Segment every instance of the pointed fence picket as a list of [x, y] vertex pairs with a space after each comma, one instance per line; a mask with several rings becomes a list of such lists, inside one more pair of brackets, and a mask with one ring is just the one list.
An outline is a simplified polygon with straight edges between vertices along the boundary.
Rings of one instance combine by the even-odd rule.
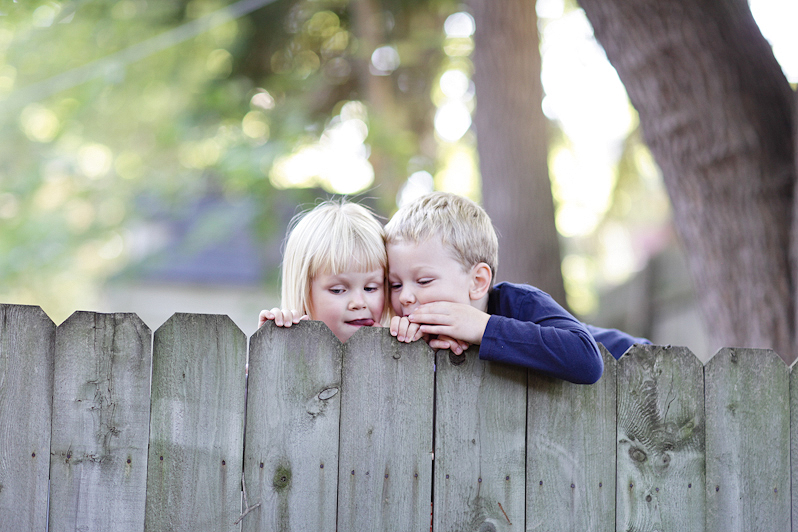
[[791, 530], [798, 495], [791, 459], [798, 447], [798, 379], [773, 351], [725, 348], [703, 366], [685, 347], [636, 346], [617, 361], [604, 350], [605, 374], [594, 386], [575, 385], [508, 366], [480, 361], [475, 347], [462, 356], [432, 351], [422, 342], [399, 344], [382, 328], [363, 329], [342, 345], [321, 322], [303, 322], [287, 330], [266, 324], [248, 340], [227, 316], [176, 314], [154, 333], [134, 315], [77, 312], [58, 327], [37, 307], [0, 304], [0, 532], [60, 530], [115, 531], [427, 530], [562, 531], [665, 530], [694, 531]]

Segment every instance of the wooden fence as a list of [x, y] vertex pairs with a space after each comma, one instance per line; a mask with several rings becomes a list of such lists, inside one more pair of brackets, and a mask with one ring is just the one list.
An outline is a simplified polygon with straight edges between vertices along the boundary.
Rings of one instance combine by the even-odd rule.
[[39, 307], [0, 305], [0, 531], [270, 531], [426, 531], [432, 522], [434, 531], [788, 531], [798, 495], [791, 487], [791, 446], [796, 444], [797, 386], [789, 369], [772, 350], [722, 349], [704, 366], [685, 348], [649, 346], [632, 349], [617, 362], [605, 353], [606, 372], [597, 385], [580, 386], [538, 376], [521, 369], [479, 361], [473, 352], [462, 358], [443, 351], [435, 354], [422, 342], [400, 345], [383, 329], [364, 329], [342, 346], [320, 322], [305, 322], [288, 330], [266, 325], [248, 340], [227, 316], [176, 314], [154, 333], [135, 315], [77, 312], [57, 328]]

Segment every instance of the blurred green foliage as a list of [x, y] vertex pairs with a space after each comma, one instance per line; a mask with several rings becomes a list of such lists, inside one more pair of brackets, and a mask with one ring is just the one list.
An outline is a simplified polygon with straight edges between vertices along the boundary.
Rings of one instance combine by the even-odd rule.
[[[431, 85], [445, 56], [442, 50], [442, 21], [459, 6], [451, 0], [272, 0], [231, 3], [219, 0], [49, 0], [0, 3], [0, 301], [73, 306], [89, 300], [98, 283], [144, 253], [131, 245], [130, 231], [158, 212], [176, 212], [203, 197], [252, 198], [258, 207], [254, 229], [264, 239], [278, 231], [273, 213], [280, 206], [313, 202], [319, 190], [277, 190], [268, 179], [274, 160], [301, 145], [316, 140], [347, 100], [365, 101], [369, 112], [369, 143], [377, 177], [367, 195], [376, 197], [377, 211], [390, 215], [398, 188], [412, 170], [434, 166], [434, 150], [424, 145], [432, 135]], [[369, 76], [369, 58], [374, 46], [390, 45], [401, 52], [402, 64], [384, 76]], [[211, 26], [187, 38], [182, 31], [203, 20]], [[355, 17], [365, 8], [374, 15], [370, 20]], [[232, 7], [250, 11], [241, 16], [229, 14]], [[213, 25], [214, 19], [227, 13], [227, 22]], [[368, 84], [378, 77], [381, 85]]]

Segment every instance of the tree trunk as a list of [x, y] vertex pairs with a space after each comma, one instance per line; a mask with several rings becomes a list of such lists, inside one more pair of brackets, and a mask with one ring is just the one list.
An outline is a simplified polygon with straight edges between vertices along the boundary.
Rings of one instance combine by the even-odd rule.
[[[371, 113], [372, 128], [379, 123], [395, 123], [397, 132], [405, 129], [403, 117], [397, 110], [392, 77], [373, 75], [370, 70], [371, 56], [376, 49], [386, 43], [385, 24], [378, 0], [351, 0], [350, 5], [353, 22], [353, 29], [359, 43], [355, 70], [359, 79], [363, 98], [368, 105]], [[369, 160], [375, 172], [375, 186], [380, 188], [380, 211], [391, 212], [395, 205], [395, 200], [400, 184], [405, 176], [398, 175], [395, 161], [377, 145], [372, 142]]]
[[547, 161], [546, 120], [541, 110], [542, 88], [540, 77], [541, 63], [535, 3], [524, 0], [506, 0], [499, 6], [489, 0], [470, 0], [476, 24], [473, 77], [476, 89], [477, 102], [474, 120], [477, 133], [484, 206], [499, 233], [500, 251], [498, 279], [532, 284], [551, 294], [560, 303], [566, 305], [561, 268], [561, 261]]
[[795, 172], [793, 142], [793, 94], [769, 46], [756, 25], [746, 0], [709, 1], [665, 0], [580, 0], [598, 39], [618, 73], [639, 115], [644, 137], [662, 171], [674, 210], [674, 221], [683, 245], [713, 346], [773, 347], [786, 361], [794, 360], [794, 300], [790, 253]]

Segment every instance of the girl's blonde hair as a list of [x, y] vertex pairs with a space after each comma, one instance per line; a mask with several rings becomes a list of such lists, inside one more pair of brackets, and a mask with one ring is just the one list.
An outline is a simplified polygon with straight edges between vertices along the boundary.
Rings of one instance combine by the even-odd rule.
[[[371, 211], [361, 205], [343, 200], [329, 200], [321, 203], [311, 210], [295, 216], [289, 226], [282, 266], [282, 308], [293, 309], [312, 316], [310, 293], [312, 280], [320, 273], [338, 274], [345, 271], [369, 271], [387, 268], [387, 256], [385, 248], [385, 234], [382, 226]], [[386, 307], [383, 312], [383, 321], [388, 317], [388, 298], [386, 293]]]

